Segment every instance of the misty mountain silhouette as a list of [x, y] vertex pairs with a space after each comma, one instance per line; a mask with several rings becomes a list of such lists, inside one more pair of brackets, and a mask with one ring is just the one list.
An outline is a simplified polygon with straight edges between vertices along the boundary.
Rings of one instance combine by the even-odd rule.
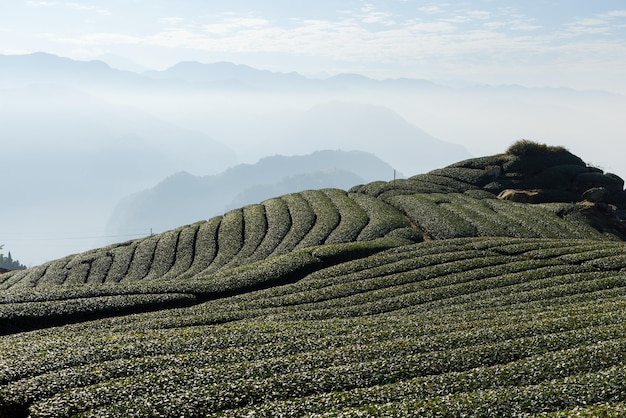
[[235, 85], [246, 86], [250, 88], [269, 87], [279, 87], [292, 86], [300, 84], [307, 84], [312, 81], [294, 72], [288, 73], [281, 73], [264, 70], [260, 70], [246, 65], [236, 64], [228, 62], [221, 62], [206, 64], [195, 62], [181, 62], [163, 71], [147, 71], [141, 74], [154, 79], [169, 80], [175, 80], [196, 83], [222, 83], [226, 85]]
[[78, 61], [43, 52], [37, 52], [32, 54], [22, 55], [0, 55], [0, 87], [13, 87], [17, 85], [22, 86], [35, 83], [49, 83], [75, 85], [96, 84], [100, 86], [112, 84], [122, 85], [135, 84], [145, 84], [151, 81], [135, 73], [114, 69], [104, 62], [95, 60], [91, 61]]
[[107, 229], [110, 234], [124, 233], [130, 230], [148, 230], [161, 231], [214, 216], [232, 208], [254, 203], [279, 195], [308, 189], [333, 188], [347, 189], [355, 184], [379, 180], [388, 180], [393, 178], [393, 168], [372, 154], [359, 151], [335, 151], [327, 150], [301, 156], [275, 156], [264, 158], [255, 164], [240, 164], [217, 175], [205, 176], [196, 176], [183, 172], [170, 176], [154, 187], [129, 196], [120, 202], [108, 223]]
[[318, 105], [287, 122], [268, 138], [275, 143], [276, 149], [286, 153], [292, 153], [307, 146], [319, 149], [332, 149], [338, 147], [345, 149], [357, 149], [374, 154], [404, 173], [410, 175], [430, 170], [453, 162], [471, 157], [470, 153], [462, 146], [442, 141], [430, 135], [408, 122], [395, 112], [383, 106], [341, 102], [337, 101]]
[[168, 88], [175, 87], [186, 88], [193, 84], [197, 88], [217, 88], [253, 90], [261, 88], [288, 89], [336, 89], [389, 87], [422, 89], [427, 88], [443, 88], [426, 80], [406, 79], [392, 79], [378, 80], [357, 74], [340, 74], [324, 79], [312, 79], [294, 72], [284, 73], [258, 69], [250, 66], [228, 62], [203, 63], [191, 61], [181, 62], [162, 71], [150, 70], [139, 73], [115, 69], [101, 60], [80, 61], [44, 52], [37, 52], [32, 54], [18, 55], [0, 55], [0, 87], [7, 87], [37, 83], [53, 83], [100, 87], [104, 85], [114, 86], [116, 85], [137, 88]]
[[[204, 134], [180, 127], [132, 107], [115, 105], [74, 88], [60, 85], [33, 84], [23, 88], [0, 89], [0, 135], [2, 139], [3, 173], [10, 173], [10, 179], [3, 188], [3, 214], [6, 224], [2, 225], [3, 232], [29, 236], [35, 230], [39, 236], [75, 236], [77, 231], [94, 231], [88, 235], [101, 235], [100, 231], [116, 202], [123, 196], [154, 184], [169, 174], [185, 169], [198, 174], [217, 173], [236, 163], [236, 157], [231, 149]], [[30, 247], [45, 246], [47, 252], [66, 253], [84, 248], [85, 242], [77, 240], [65, 241], [66, 249], [46, 243], [21, 240]], [[18, 253], [23, 253], [18, 245], [11, 243], [11, 249]]]

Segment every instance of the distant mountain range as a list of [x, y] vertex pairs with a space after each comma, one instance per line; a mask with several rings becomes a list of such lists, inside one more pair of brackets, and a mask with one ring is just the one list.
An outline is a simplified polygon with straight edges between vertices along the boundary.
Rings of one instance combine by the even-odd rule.
[[[327, 150], [301, 156], [282, 156], [278, 155], [264, 158], [255, 164], [244, 164], [233, 167], [217, 175], [203, 176], [196, 176], [183, 172], [170, 176], [151, 189], [136, 193], [125, 198], [119, 203], [107, 226], [107, 234], [122, 234], [130, 230], [161, 231], [216, 216], [230, 209], [262, 201], [275, 196], [309, 189], [332, 188], [348, 189], [354, 185], [379, 180], [393, 180], [394, 168], [371, 154], [359, 151], [348, 152]], [[402, 173], [396, 173], [397, 177], [402, 177]]]
[[377, 80], [355, 74], [342, 74], [323, 79], [314, 79], [305, 77], [295, 72], [285, 73], [261, 70], [245, 65], [223, 62], [212, 63], [182, 62], [162, 71], [151, 70], [138, 73], [114, 69], [102, 61], [78, 61], [43, 52], [24, 55], [0, 55], [0, 88], [35, 83], [68, 83], [85, 86], [90, 85], [100, 88], [118, 85], [135, 88], [170, 88], [174, 87], [185, 88], [191, 85], [195, 88], [244, 89], [244, 90], [275, 89], [347, 88], [351, 86], [384, 86], [388, 87], [399, 86], [404, 87], [434, 88], [439, 86], [426, 80], [400, 79]]
[[[66, 239], [90, 231], [89, 235], [100, 236], [115, 205], [125, 196], [152, 187], [175, 173], [186, 172], [195, 177], [214, 175], [241, 163], [253, 164], [270, 155], [306, 155], [322, 149], [368, 152], [409, 177], [473, 156], [462, 144], [477, 152], [488, 143], [502, 145], [521, 138], [539, 139], [564, 144], [590, 156], [590, 160], [617, 173], [622, 164], [616, 145], [621, 131], [615, 122], [626, 107], [624, 98], [604, 92], [582, 92], [569, 89], [533, 88], [518, 86], [472, 86], [454, 88], [418, 79], [395, 79], [377, 80], [356, 74], [344, 74], [312, 79], [299, 74], [267, 71], [227, 62], [210, 63], [184, 62], [162, 71], [129, 72], [115, 69], [101, 61], [82, 62], [41, 52], [27, 55], [0, 55], [0, 140], [2, 144], [3, 172], [11, 174], [4, 186], [2, 233], [22, 238], [3, 242], [28, 265], [101, 244]], [[265, 191], [278, 194], [300, 183], [300, 188], [319, 187], [330, 179], [364, 177], [344, 167], [333, 167], [277, 178], [245, 192], [244, 188], [214, 204], [221, 210], [263, 196]], [[50, 246], [49, 237], [63, 237], [63, 241]], [[24, 235], [45, 237], [40, 240], [23, 239]], [[212, 213], [207, 206], [203, 219]]]
[[103, 61], [78, 61], [42, 52], [25, 55], [0, 55], [0, 87], [9, 87], [22, 86], [35, 83], [55, 83], [75, 85], [98, 85], [102, 87], [114, 85], [126, 85], [130, 83], [141, 84], [149, 80], [135, 73], [113, 69]]
[[[3, 90], [0, 95], [0, 131], [3, 138], [3, 154], [14, 156], [3, 163], [4, 167], [11, 170], [15, 178], [22, 180], [14, 185], [31, 193], [36, 192], [40, 197], [51, 190], [37, 190], [37, 182], [42, 181], [37, 171], [46, 171], [46, 180], [71, 187], [83, 187], [107, 185], [112, 189], [131, 190], [150, 184], [174, 172], [185, 170], [200, 174], [217, 173], [237, 163], [233, 150], [205, 134], [186, 129], [167, 122], [134, 108], [115, 105], [71, 87], [55, 85], [31, 85], [24, 88]], [[24, 181], [32, 177], [35, 183], [29, 184]]]
[[397, 169], [408, 175], [412, 175], [431, 170], [449, 162], [470, 158], [471, 154], [462, 146], [440, 140], [409, 123], [398, 114], [383, 106], [336, 101], [318, 105], [305, 112], [292, 117], [270, 134], [263, 144], [269, 144], [278, 152], [293, 154], [304, 149], [311, 152], [315, 149], [357, 149], [371, 153], [391, 164]]
[[71, 86], [55, 84], [33, 84], [25, 87], [0, 89], [0, 140], [3, 159], [2, 172], [4, 178], [1, 229], [7, 246], [27, 264], [57, 256], [63, 253], [79, 251], [92, 245], [90, 240], [79, 237], [101, 235], [106, 221], [117, 201], [125, 195], [150, 186], [172, 173], [184, 170], [199, 174], [217, 173], [237, 163], [235, 151], [205, 134], [181, 127], [130, 106], [116, 105]]
[[[181, 62], [162, 71], [151, 70], [136, 72], [115, 69], [102, 60], [79, 61], [44, 52], [37, 52], [32, 54], [18, 55], [0, 55], [0, 87], [11, 87], [36, 83], [59, 83], [102, 88], [123, 87], [133, 89], [182, 88], [230, 90], [303, 90], [339, 91], [363, 88], [373, 89], [426, 91], [430, 92], [452, 90], [452, 88], [423, 79], [401, 78], [374, 79], [358, 74], [344, 73], [322, 78], [309, 78], [295, 72], [277, 72], [257, 69], [246, 65], [227, 62], [203, 63], [192, 61]], [[496, 91], [522, 93], [531, 91], [535, 92], [582, 95], [619, 96], [605, 91], [582, 91], [565, 88], [530, 88], [518, 85], [483, 85], [469, 84], [457, 91], [490, 92]]]

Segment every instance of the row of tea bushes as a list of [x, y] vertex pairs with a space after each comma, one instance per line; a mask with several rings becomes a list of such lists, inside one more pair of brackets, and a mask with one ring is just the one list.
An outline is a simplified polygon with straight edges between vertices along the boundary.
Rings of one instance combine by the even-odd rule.
[[114, 316], [194, 305], [197, 301], [194, 294], [159, 293], [157, 294], [133, 294], [77, 298], [61, 300], [53, 300], [41, 302], [31, 302], [9, 303], [0, 304], [0, 335], [14, 333], [77, 322], [81, 322], [110, 316]]
[[351, 192], [364, 194], [385, 200], [394, 196], [427, 193], [462, 193], [471, 190], [479, 190], [479, 187], [449, 176], [437, 174], [438, 173], [432, 173], [416, 175], [408, 179], [399, 179], [392, 181], [377, 181], [362, 185], [356, 186], [350, 189]]
[[197, 277], [184, 280], [124, 282], [111, 285], [86, 285], [71, 287], [62, 286], [15, 289], [0, 293], [0, 334], [11, 333], [103, 317], [125, 315], [130, 313], [187, 306], [206, 301], [294, 282], [311, 272], [329, 265], [367, 256], [405, 243], [405, 241], [392, 238], [384, 238], [379, 240], [325, 245], [318, 247], [310, 247], [287, 254], [211, 273], [205, 272]]
[[[389, 198], [387, 202], [401, 210], [421, 230], [431, 238], [440, 240], [461, 237], [484, 236], [499, 236], [547, 238], [574, 238], [606, 240], [610, 238], [602, 234], [585, 222], [571, 217], [566, 219], [560, 216], [554, 205], [531, 205], [493, 199], [477, 199], [464, 194], [448, 193], [450, 194], [431, 193], [427, 194], [400, 195]], [[564, 204], [557, 204], [564, 211]]]
[[[31, 269], [0, 275], [0, 290], [22, 288], [108, 284], [120, 283], [125, 284], [146, 281], [181, 281], [199, 275], [206, 275], [272, 257], [282, 255], [301, 248], [329, 243], [372, 240], [383, 237], [396, 229], [410, 229], [410, 223], [399, 211], [379, 200], [368, 196], [352, 194], [339, 190], [328, 189], [290, 194], [231, 211], [221, 216], [160, 234], [67, 257]], [[404, 234], [404, 238], [412, 238], [412, 234]]]
[[[367, 411], [393, 414], [414, 410], [430, 414], [452, 411], [469, 414], [479, 401], [491, 402], [485, 391], [502, 396], [503, 402], [494, 404], [494, 415], [518, 411], [509, 396], [530, 402], [520, 412], [533, 413], [574, 406], [573, 400], [580, 399], [608, 402], [619, 400], [621, 374], [610, 374], [625, 360], [626, 338], [624, 323], [626, 303], [623, 297], [579, 303], [564, 303], [541, 310], [505, 309], [497, 315], [482, 315], [463, 321], [454, 313], [433, 309], [423, 314], [364, 317], [301, 322], [279, 321], [275, 318], [240, 321], [225, 325], [164, 328], [140, 321], [109, 320], [100, 324], [101, 336], [93, 336], [93, 327], [85, 324], [27, 334], [14, 335], [1, 343], [14, 346], [10, 361], [3, 362], [0, 395], [6, 411], [30, 405], [30, 415], [63, 417], [84, 411], [88, 416], [175, 416], [225, 412], [226, 416], [243, 416], [255, 412], [265, 416], [295, 416], [341, 410], [349, 416]], [[589, 389], [580, 383], [569, 388], [559, 382], [575, 382], [579, 375], [593, 383]], [[159, 315], [143, 314], [145, 319]]]
[[[620, 243], [572, 240], [512, 239], [494, 237], [490, 238], [449, 240], [445, 243], [436, 241], [407, 246], [403, 240], [389, 239], [312, 247], [269, 259], [221, 271], [199, 275], [192, 279], [173, 281], [146, 281], [113, 285], [86, 285], [75, 287], [54, 287], [5, 291], [0, 296], [0, 320], [5, 330], [16, 317], [10, 311], [23, 312], [25, 318], [45, 317], [47, 310], [41, 307], [46, 303], [60, 311], [78, 312], [76, 300], [86, 301], [115, 297], [126, 301], [124, 311], [131, 309], [135, 299], [122, 297], [136, 295], [183, 294], [192, 295], [200, 301], [217, 299], [236, 294], [243, 295], [228, 300], [242, 305], [219, 312], [219, 317], [226, 321], [229, 314], [240, 317], [242, 312], [256, 311], [271, 306], [281, 306], [282, 312], [293, 305], [301, 315], [326, 315], [343, 312], [343, 304], [348, 307], [344, 315], [352, 315], [356, 312], [384, 312], [390, 305], [399, 310], [403, 307], [420, 306], [427, 301], [431, 305], [450, 302], [473, 303], [476, 295], [478, 303], [496, 298], [508, 301], [535, 298], [546, 292], [579, 292], [585, 285], [590, 289], [617, 286], [621, 280], [619, 274], [626, 266], [626, 256]], [[515, 293], [504, 298], [511, 285], [516, 285]], [[254, 289], [270, 288], [261, 292], [247, 293]], [[309, 306], [318, 313], [309, 311]]]
[[337, 209], [340, 216], [340, 220], [339, 225], [329, 234], [324, 243], [331, 244], [336, 243], [356, 241], [362, 230], [367, 226], [370, 221], [368, 214], [354, 199], [352, 195], [337, 189], [322, 189], [321, 191], [329, 198]]

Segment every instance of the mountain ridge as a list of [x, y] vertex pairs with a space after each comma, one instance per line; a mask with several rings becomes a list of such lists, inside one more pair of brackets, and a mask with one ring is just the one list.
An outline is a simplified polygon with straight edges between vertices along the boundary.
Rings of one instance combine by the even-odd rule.
[[[263, 158], [254, 164], [241, 164], [227, 169], [220, 174], [204, 176], [194, 176], [187, 173], [180, 173], [168, 177], [152, 188], [127, 197], [116, 209], [109, 221], [108, 232], [114, 234], [133, 229], [162, 231], [222, 213], [226, 210], [235, 208], [233, 201], [239, 199], [251, 204], [275, 196], [264, 194], [262, 198], [255, 201], [246, 198], [246, 193], [258, 196], [261, 191], [259, 187], [277, 186], [283, 181], [283, 194], [299, 191], [308, 188], [315, 188], [316, 183], [322, 179], [324, 187], [348, 187], [350, 180], [367, 181], [382, 178], [392, 178], [394, 170], [391, 166], [371, 154], [360, 151], [338, 151], [327, 150], [314, 152], [310, 154], [289, 156], [277, 155]], [[292, 180], [297, 175], [308, 187], [297, 189], [298, 182], [289, 187], [288, 180]], [[179, 201], [187, 202], [183, 206], [191, 209], [184, 212], [176, 209]], [[336, 169], [336, 171], [323, 173], [324, 169]], [[123, 213], [135, 213], [131, 217]], [[272, 192], [270, 187], [265, 193]]]
[[[306, 89], [334, 88], [338, 86], [350, 87], [365, 86], [373, 88], [384, 86], [404, 89], [411, 88], [418, 90], [444, 90], [455, 89], [466, 91], [505, 89], [508, 93], [529, 91], [562, 92], [570, 94], [599, 95], [605, 98], [623, 98], [623, 95], [602, 90], [580, 90], [563, 87], [531, 87], [511, 84], [505, 85], [473, 84], [469, 87], [456, 88], [424, 79], [404, 77], [377, 79], [354, 73], [341, 73], [320, 78], [308, 77], [294, 71], [282, 72], [260, 69], [247, 65], [224, 61], [205, 63], [194, 61], [182, 61], [162, 70], [147, 70], [138, 72], [118, 69], [101, 59], [83, 61], [39, 51], [28, 54], [0, 54], [0, 74], [3, 80], [20, 79], [28, 83], [67, 80], [73, 83], [97, 82], [101, 84], [118, 82], [127, 87], [133, 82], [139, 85], [154, 85], [166, 88], [172, 88], [171, 81], [176, 80], [194, 84], [196, 89], [204, 86], [208, 88], [229, 87], [247, 90], [261, 88], [266, 82], [268, 87], [276, 87], [283, 83], [288, 86]], [[53, 77], [69, 72], [74, 74], [72, 79]], [[97, 74], [88, 75], [88, 70], [95, 69]], [[233, 84], [233, 80], [238, 80], [239, 84]]]

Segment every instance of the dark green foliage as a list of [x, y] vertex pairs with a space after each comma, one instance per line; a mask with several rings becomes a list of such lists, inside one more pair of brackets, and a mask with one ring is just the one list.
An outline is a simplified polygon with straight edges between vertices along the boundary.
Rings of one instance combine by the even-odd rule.
[[478, 233], [471, 225], [453, 213], [447, 210], [440, 204], [444, 201], [431, 200], [428, 195], [411, 195], [409, 196], [398, 196], [390, 199], [390, 203], [395, 206], [407, 215], [415, 225], [432, 239], [446, 239], [467, 236], [474, 236]]
[[579, 191], [583, 191], [593, 187], [605, 187], [609, 193], [617, 193], [622, 191], [624, 186], [624, 180], [613, 174], [606, 174], [595, 172], [584, 172], [577, 175], [573, 181]]
[[[438, 192], [442, 193], [455, 192], [462, 192], [473, 189], [476, 189], [477, 187], [472, 187], [465, 182], [448, 176], [434, 174], [431, 172], [427, 174], [422, 174], [411, 177], [411, 180], [420, 180], [431, 184], [440, 186]], [[444, 173], [440, 172], [442, 174]]]
[[485, 190], [476, 189], [472, 189], [464, 192], [464, 194], [474, 199], [494, 199], [495, 197], [493, 194]]
[[313, 226], [316, 221], [314, 212], [306, 200], [299, 193], [285, 195], [281, 197], [285, 202], [288, 209], [290, 229], [281, 242], [277, 246], [272, 255], [281, 255], [293, 250], [298, 244], [307, 234]]
[[159, 277], [154, 277], [154, 280], [166, 281], [170, 280], [174, 280], [190, 270], [194, 259], [195, 251], [194, 245], [195, 247], [196, 236], [200, 225], [197, 224], [179, 228], [171, 233], [176, 235], [177, 239], [175, 245], [172, 249], [174, 253], [174, 259], [171, 268], [164, 274]]
[[432, 170], [429, 174], [443, 177], [447, 177], [461, 182], [465, 187], [461, 190], [456, 190], [459, 192], [463, 192], [463, 191], [478, 187], [482, 187], [491, 181], [495, 177], [490, 172], [483, 169], [479, 169], [455, 167], [447, 167], [442, 169]]
[[330, 199], [321, 191], [308, 190], [300, 193], [304, 197], [313, 211], [316, 220], [306, 235], [298, 244], [295, 248], [302, 248], [310, 246], [317, 245], [324, 243], [331, 233], [339, 224], [341, 220], [340, 214], [337, 208]]
[[574, 216], [564, 219], [564, 215], [558, 211], [550, 210], [542, 206], [521, 204], [493, 199], [475, 199], [466, 194], [447, 193], [449, 194], [419, 194], [398, 196], [388, 199], [390, 203], [402, 211], [414, 224], [419, 229], [433, 239], [446, 239], [460, 237], [483, 236], [582, 238], [605, 239], [602, 235], [583, 220]]
[[[623, 195], [621, 179], [585, 165], [564, 149], [521, 141], [505, 154], [468, 160], [412, 178], [357, 186], [349, 192], [336, 189], [310, 190], [289, 194], [231, 211], [222, 216], [149, 237], [65, 257], [34, 268], [0, 274], [0, 417], [257, 416], [510, 416], [623, 415], [626, 398], [626, 251], [618, 233], [598, 232], [579, 204], [563, 203], [589, 184], [608, 186], [613, 203]], [[495, 193], [511, 187], [539, 189], [536, 205], [497, 199]], [[621, 213], [604, 204], [606, 214]]]
[[324, 189], [322, 191], [332, 202], [338, 211], [340, 218], [340, 222], [327, 238], [325, 242], [329, 244], [355, 241], [362, 229], [367, 226], [369, 219], [367, 214], [354, 200], [350, 198], [346, 192], [338, 189]]
[[149, 271], [144, 280], [151, 280], [160, 278], [166, 275], [173, 266], [175, 262], [177, 245], [180, 233], [179, 230], [171, 230], [160, 235], [155, 249], [152, 263]]
[[222, 268], [230, 268], [265, 258], [265, 255], [257, 256], [256, 251], [261, 243], [264, 239], [268, 228], [265, 212], [265, 207], [259, 204], [257, 205], [250, 205], [243, 208], [243, 245], [240, 251]]
[[474, 158], [458, 162], [459, 163], [452, 164], [448, 167], [457, 167], [475, 169], [484, 169], [487, 167], [494, 167], [498, 166], [501, 167], [512, 157], [506, 154], [501, 154], [503, 155], [498, 155], [482, 157]]
[[507, 149], [506, 153], [517, 156], [531, 156], [544, 155], [550, 153], [558, 153], [567, 152], [566, 148], [559, 146], [548, 146], [548, 145], [524, 139], [517, 141], [513, 144]]
[[[18, 260], [13, 259], [10, 250], [6, 256], [0, 252], [0, 269], [13, 270], [19, 270], [26, 269], [26, 266], [22, 265]], [[0, 250], [2, 250], [3, 246], [0, 246]]]
[[146, 277], [153, 263], [156, 247], [159, 237], [157, 236], [152, 236], [152, 237], [139, 241], [132, 254], [128, 268], [128, 269], [121, 282], [130, 282], [142, 280]]
[[194, 230], [193, 259], [192, 263], [188, 270], [180, 274], [175, 279], [180, 280], [184, 280], [197, 274], [210, 267], [218, 251], [217, 244], [218, 231], [222, 221], [222, 217], [215, 217], [206, 222], [202, 222], [191, 226]]
[[106, 252], [104, 256], [112, 257], [112, 264], [105, 280], [105, 282], [112, 283], [120, 282], [126, 275], [129, 269], [130, 263], [139, 242], [137, 241], [133, 241], [118, 246]]
[[589, 172], [589, 168], [578, 165], [558, 165], [556, 166], [550, 167], [535, 177], [536, 186], [549, 189], [567, 189], [575, 180], [579, 174]]
[[369, 241], [384, 236], [397, 229], [411, 227], [411, 223], [402, 213], [392, 206], [379, 199], [376, 199], [366, 195], [356, 194], [349, 194], [350, 198], [354, 200], [367, 214], [369, 221], [367, 225], [360, 231], [357, 240]]
[[522, 176], [533, 176], [551, 167], [562, 165], [566, 166], [577, 165], [585, 168], [586, 164], [581, 159], [566, 151], [558, 152], [539, 153], [519, 156], [515, 156], [507, 161], [503, 166], [504, 173], [517, 173]]
[[469, 190], [477, 189], [477, 186], [463, 181], [456, 178], [465, 174], [466, 169], [444, 169], [426, 174], [422, 174], [414, 176], [408, 179], [400, 179], [388, 182], [379, 181], [352, 188], [351, 192], [366, 194], [371, 196], [380, 198], [384, 200], [397, 195], [405, 195], [417, 193], [441, 193], [462, 192]]
[[264, 201], [262, 204], [265, 208], [265, 214], [267, 225], [267, 231], [262, 241], [257, 248], [255, 255], [259, 260], [269, 257], [277, 248], [291, 229], [292, 222], [286, 202], [280, 198], [275, 198]]
[[[623, 244], [587, 240], [487, 238], [469, 238], [396, 247], [392, 241], [324, 246], [237, 269], [213, 277], [224, 283], [247, 282], [254, 277], [291, 277], [297, 269], [316, 270], [301, 280], [185, 308], [104, 320], [2, 337], [3, 366], [0, 370], [0, 411], [28, 410], [32, 417], [65, 417], [80, 413], [84, 416], [173, 416], [201, 414], [291, 416], [338, 413], [348, 416], [379, 414], [392, 416], [454, 414], [496, 416], [524, 413], [531, 414], [583, 407], [590, 401], [604, 403], [600, 408], [618, 410], [623, 402], [626, 340], [623, 264], [610, 261], [623, 252]], [[73, 306], [62, 301], [40, 304], [38, 309], [87, 309], [90, 305], [123, 306], [131, 297], [94, 297]], [[580, 264], [580, 258], [563, 258], [594, 252], [594, 264]], [[188, 303], [188, 296], [171, 294], [168, 303]], [[157, 295], [137, 295], [150, 304]], [[598, 271], [598, 261], [606, 260], [602, 271]]]
[[189, 295], [169, 293], [159, 293], [157, 294], [132, 294], [105, 296], [85, 297], [61, 300], [49, 300], [38, 302], [7, 303], [0, 305], [0, 335], [13, 333], [33, 329], [37, 329], [113, 316], [186, 306], [195, 303], [195, 295]]
[[217, 252], [210, 265], [202, 272], [210, 272], [218, 270], [230, 262], [241, 249], [244, 244], [244, 230], [243, 209], [236, 209], [226, 213], [222, 219], [217, 234], [216, 242]]

